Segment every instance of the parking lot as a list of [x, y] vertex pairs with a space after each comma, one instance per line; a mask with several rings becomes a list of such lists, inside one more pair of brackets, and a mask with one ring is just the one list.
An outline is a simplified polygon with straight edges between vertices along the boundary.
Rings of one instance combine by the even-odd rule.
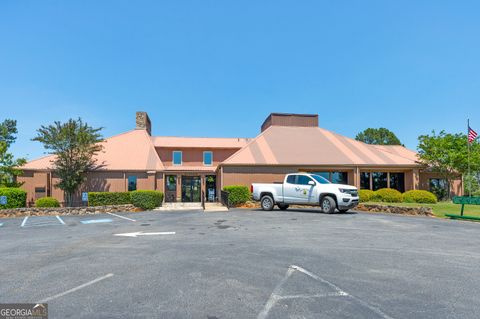
[[356, 213], [325, 215], [314, 210], [280, 211], [231, 210], [227, 213], [179, 212], [152, 212], [82, 216], [38, 217], [2, 219], [0, 224], [0, 302], [48, 302], [50, 318], [381, 318], [478, 318], [480, 307], [478, 300], [480, 280], [477, 274], [480, 263], [480, 224], [429, 218]]

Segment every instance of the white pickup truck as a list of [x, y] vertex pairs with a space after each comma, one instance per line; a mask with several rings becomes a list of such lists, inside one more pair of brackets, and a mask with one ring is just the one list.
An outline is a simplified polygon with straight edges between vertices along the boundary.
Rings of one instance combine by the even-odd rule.
[[357, 188], [353, 186], [340, 184], [334, 184], [321, 176], [307, 173], [296, 173], [286, 175], [283, 183], [255, 183], [251, 185], [251, 191], [254, 200], [261, 202], [261, 206], [263, 210], [272, 210], [276, 204], [282, 210], [286, 210], [291, 205], [311, 205], [320, 206], [323, 212], [328, 213], [333, 213], [337, 208], [340, 212], [344, 212], [358, 205], [359, 200]]

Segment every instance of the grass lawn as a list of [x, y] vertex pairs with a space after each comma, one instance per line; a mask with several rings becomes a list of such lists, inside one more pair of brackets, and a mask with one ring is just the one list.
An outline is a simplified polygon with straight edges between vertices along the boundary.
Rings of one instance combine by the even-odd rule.
[[[455, 204], [451, 202], [440, 202], [436, 204], [429, 204], [407, 203], [388, 203], [372, 202], [368, 202], [364, 204], [368, 204], [389, 205], [395, 206], [416, 207], [420, 206], [429, 207], [433, 208], [433, 213], [438, 217], [445, 218], [445, 214], [455, 214], [460, 215], [461, 205]], [[464, 215], [471, 216], [480, 217], [480, 205], [465, 205]]]

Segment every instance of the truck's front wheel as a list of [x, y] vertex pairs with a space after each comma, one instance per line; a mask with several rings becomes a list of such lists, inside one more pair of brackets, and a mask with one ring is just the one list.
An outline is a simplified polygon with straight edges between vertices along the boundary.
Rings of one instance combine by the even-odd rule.
[[336, 206], [335, 200], [331, 197], [329, 196], [325, 196], [321, 199], [320, 204], [320, 206], [323, 212], [329, 214], [330, 214], [334, 213]]
[[266, 211], [270, 211], [273, 210], [274, 205], [274, 201], [272, 197], [268, 195], [264, 195], [261, 199], [261, 205], [262, 209]]

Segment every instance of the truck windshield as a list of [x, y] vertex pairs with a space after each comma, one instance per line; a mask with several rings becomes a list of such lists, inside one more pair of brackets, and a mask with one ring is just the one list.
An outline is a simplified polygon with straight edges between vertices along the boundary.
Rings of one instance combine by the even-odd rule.
[[321, 184], [330, 184], [330, 181], [329, 181], [323, 177], [318, 175], [311, 175], [311, 177], [315, 179], [315, 180]]

